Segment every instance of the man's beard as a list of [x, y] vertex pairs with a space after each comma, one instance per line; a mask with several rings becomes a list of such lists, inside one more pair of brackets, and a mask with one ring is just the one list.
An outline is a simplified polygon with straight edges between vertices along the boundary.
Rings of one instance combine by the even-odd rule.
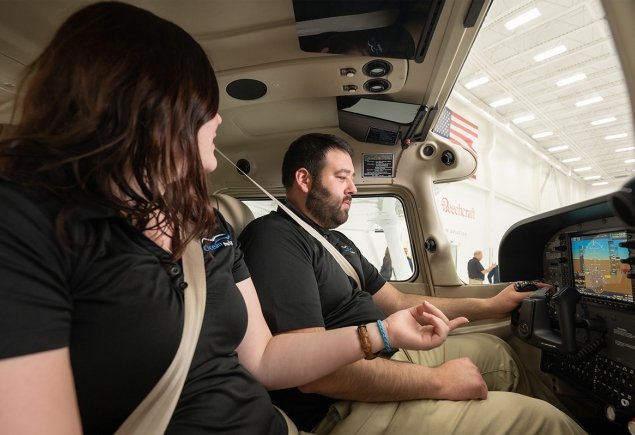
[[326, 229], [330, 229], [335, 228], [346, 222], [348, 218], [348, 209], [342, 209], [341, 207], [344, 200], [351, 200], [351, 196], [346, 196], [342, 201], [332, 197], [327, 189], [322, 185], [321, 180], [317, 179], [308, 194], [306, 204], [307, 209], [319, 225]]

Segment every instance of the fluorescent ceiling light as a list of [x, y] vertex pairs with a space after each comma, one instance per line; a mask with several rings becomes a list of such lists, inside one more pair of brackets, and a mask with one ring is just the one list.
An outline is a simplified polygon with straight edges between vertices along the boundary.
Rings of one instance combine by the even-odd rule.
[[562, 79], [557, 82], [556, 81], [556, 85], [560, 87], [564, 86], [583, 80], [587, 78], [586, 74], [582, 73], [579, 73]]
[[606, 185], [609, 183], [606, 181], [600, 181], [602, 182], [598, 182], [592, 183], [592, 186], [599, 186]]
[[540, 53], [534, 56], [533, 58], [536, 62], [540, 62], [545, 60], [563, 53], [567, 51], [567, 50], [566, 46], [562, 45], [560, 45]]
[[561, 146], [556, 146], [548, 148], [548, 151], [554, 153], [566, 150], [570, 147], [567, 145], [559, 145]]
[[509, 30], [513, 30], [518, 27], [540, 16], [540, 12], [537, 8], [533, 8], [521, 14], [510, 20], [505, 23], [505, 27]]
[[519, 117], [513, 119], [512, 121], [514, 124], [518, 124], [534, 120], [535, 118], [536, 117], [532, 114], [528, 114], [528, 115], [519, 116]]
[[576, 102], [575, 105], [577, 107], [581, 107], [603, 101], [603, 97], [599, 96], [595, 96], [587, 99]]
[[490, 81], [488, 77], [487, 76], [483, 76], [476, 79], [472, 80], [465, 84], [466, 89], [471, 89], [489, 82]]
[[596, 126], [605, 124], [610, 123], [616, 121], [616, 117], [612, 116], [611, 116], [609, 117], [608, 117], [592, 121], [590, 124], [593, 126]]
[[614, 134], [606, 136], [605, 137], [604, 139], [606, 140], [610, 140], [619, 139], [627, 137], [627, 133], [617, 133], [619, 134]]
[[573, 169], [574, 172], [582, 172], [587, 171], [592, 169], [592, 167], [591, 166], [587, 166], [585, 167], [581, 167]]
[[635, 163], [635, 159], [628, 159], [623, 162], [628, 164], [631, 163]]
[[553, 132], [549, 131], [545, 131], [543, 132], [537, 133], [533, 135], [532, 134], [532, 138], [537, 139], [539, 139], [551, 136], [553, 135]]
[[579, 161], [581, 160], [581, 157], [575, 157], [571, 158], [568, 158], [561, 161], [563, 163], [569, 163]]
[[497, 100], [494, 101], [490, 103], [490, 106], [494, 108], [502, 106], [509, 104], [514, 101], [512, 97], [507, 97]]
[[616, 149], [615, 151], [616, 153], [628, 151], [633, 150], [635, 150], [635, 146], [628, 146], [630, 147], [625, 147]]
[[595, 175], [591, 176], [588, 176], [583, 178], [583, 179], [588, 181], [591, 180], [596, 180], [601, 178], [601, 176], [599, 175]]

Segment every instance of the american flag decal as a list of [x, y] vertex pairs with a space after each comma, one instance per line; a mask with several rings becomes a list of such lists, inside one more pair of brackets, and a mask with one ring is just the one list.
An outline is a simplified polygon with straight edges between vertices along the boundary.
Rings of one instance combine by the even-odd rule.
[[453, 143], [468, 147], [474, 151], [474, 142], [477, 140], [479, 127], [475, 124], [447, 108], [444, 108], [442, 113], [433, 131], [438, 134], [448, 139]]

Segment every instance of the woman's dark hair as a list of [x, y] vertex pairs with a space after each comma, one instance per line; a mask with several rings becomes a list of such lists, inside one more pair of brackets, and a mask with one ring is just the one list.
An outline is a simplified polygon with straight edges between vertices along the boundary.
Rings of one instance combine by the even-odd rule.
[[293, 185], [296, 171], [301, 168], [305, 168], [314, 177], [319, 178], [319, 175], [325, 164], [325, 159], [327, 152], [333, 149], [339, 150], [347, 153], [353, 158], [354, 152], [349, 143], [335, 135], [316, 133], [309, 133], [298, 138], [292, 142], [284, 156], [282, 167], [282, 183], [287, 190]]
[[[186, 242], [210, 230], [215, 224], [214, 213], [208, 200], [206, 180], [198, 149], [197, 134], [200, 127], [215, 116], [218, 110], [219, 92], [214, 72], [204, 51], [192, 37], [178, 26], [142, 9], [119, 2], [102, 2], [81, 9], [66, 20], [42, 54], [28, 67], [20, 88], [17, 114], [20, 122], [9, 136], [0, 142], [1, 178], [19, 183], [33, 191], [48, 192], [62, 199], [65, 205], [57, 220], [58, 232], [77, 206], [89, 201], [112, 207], [141, 230], [156, 229], [173, 233], [173, 257], [179, 258]], [[154, 221], [159, 212], [165, 217], [160, 223]]]

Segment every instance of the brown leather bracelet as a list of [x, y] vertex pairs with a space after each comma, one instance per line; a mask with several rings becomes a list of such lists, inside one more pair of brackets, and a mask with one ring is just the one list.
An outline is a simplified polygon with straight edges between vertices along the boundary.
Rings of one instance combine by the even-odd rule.
[[371, 360], [377, 357], [377, 354], [372, 352], [372, 347], [366, 325], [360, 325], [356, 328], [362, 349], [365, 355], [365, 360]]

